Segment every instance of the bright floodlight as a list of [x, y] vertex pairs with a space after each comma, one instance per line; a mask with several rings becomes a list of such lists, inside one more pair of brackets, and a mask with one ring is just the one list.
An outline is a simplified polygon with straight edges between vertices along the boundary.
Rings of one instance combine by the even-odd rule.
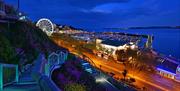
[[45, 33], [49, 36], [54, 32], [54, 28], [53, 24], [49, 19], [43, 18], [39, 20], [36, 24], [37, 28], [38, 27], [45, 32], [47, 32]]
[[101, 77], [97, 78], [96, 77], [96, 82], [100, 82], [103, 83], [107, 80], [105, 78]]

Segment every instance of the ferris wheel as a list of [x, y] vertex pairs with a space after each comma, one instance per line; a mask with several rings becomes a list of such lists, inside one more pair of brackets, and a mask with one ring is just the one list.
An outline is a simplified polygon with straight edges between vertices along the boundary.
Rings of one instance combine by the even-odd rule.
[[53, 24], [49, 19], [43, 18], [39, 20], [36, 24], [37, 28], [38, 27], [43, 31], [49, 36], [54, 32], [54, 28]]

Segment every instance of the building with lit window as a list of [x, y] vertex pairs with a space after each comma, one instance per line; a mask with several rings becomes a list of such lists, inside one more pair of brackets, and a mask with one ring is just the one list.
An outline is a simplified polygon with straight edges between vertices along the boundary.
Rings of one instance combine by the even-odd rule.
[[137, 47], [136, 43], [123, 40], [116, 40], [110, 39], [112, 40], [108, 39], [104, 40], [98, 39], [96, 39], [96, 48], [103, 51], [103, 53], [110, 55], [112, 55], [115, 60], [116, 60], [116, 57], [115, 52], [118, 50], [126, 50], [128, 48], [133, 49], [131, 50], [135, 50], [138, 49], [138, 45]]
[[161, 58], [159, 59], [161, 63], [158, 65], [157, 66], [157, 70], [159, 74], [165, 77], [180, 81], [180, 64], [176, 61], [173, 60], [175, 59], [167, 58]]
[[97, 46], [96, 44], [97, 50], [100, 46], [101, 47], [108, 51], [113, 51], [111, 52], [118, 50], [123, 50], [128, 48], [133, 49], [137, 49], [138, 47], [135, 43], [127, 41], [121, 40], [112, 40], [108, 39], [106, 40], [96, 39], [96, 42]]

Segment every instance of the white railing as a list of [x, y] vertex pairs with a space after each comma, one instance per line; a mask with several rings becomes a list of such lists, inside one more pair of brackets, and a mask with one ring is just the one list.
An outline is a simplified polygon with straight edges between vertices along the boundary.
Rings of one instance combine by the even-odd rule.
[[62, 65], [60, 64], [63, 64], [67, 58], [68, 54], [68, 52], [58, 51], [51, 53], [48, 57], [48, 61], [46, 65], [45, 63], [45, 75], [49, 77], [50, 77], [50, 76], [54, 69], [60, 66]]
[[0, 62], [0, 91], [2, 91], [4, 86], [11, 84], [15, 82], [18, 82], [19, 76], [18, 72], [19, 74], [18, 69], [18, 65], [8, 64], [1, 64]]

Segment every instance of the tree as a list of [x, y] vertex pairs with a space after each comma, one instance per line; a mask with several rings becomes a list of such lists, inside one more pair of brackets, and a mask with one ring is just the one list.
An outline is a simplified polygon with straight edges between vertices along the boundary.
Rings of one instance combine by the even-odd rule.
[[124, 81], [125, 79], [125, 78], [127, 75], [128, 71], [125, 69], [122, 73], [124, 77]]
[[6, 14], [14, 15], [18, 13], [16, 11], [15, 8], [11, 5], [9, 5], [5, 4], [5, 10]]
[[144, 50], [140, 51], [139, 55], [137, 57], [138, 62], [144, 64], [145, 65], [152, 66], [156, 66], [158, 64], [156, 60], [157, 60], [156, 57], [157, 59], [156, 55], [155, 55], [150, 51], [142, 51]]
[[124, 57], [125, 59], [125, 54], [124, 50], [117, 50], [115, 53], [118, 61], [123, 62], [125, 62]]
[[134, 59], [138, 58], [137, 57], [137, 50], [133, 50], [129, 48], [124, 52], [126, 53], [126, 57], [129, 57], [127, 58], [132, 57]]
[[18, 57], [17, 59], [16, 54], [15, 47], [14, 49], [10, 42], [7, 38], [0, 34], [0, 58], [1, 58], [5, 61], [3, 62], [10, 63], [18, 63]]

